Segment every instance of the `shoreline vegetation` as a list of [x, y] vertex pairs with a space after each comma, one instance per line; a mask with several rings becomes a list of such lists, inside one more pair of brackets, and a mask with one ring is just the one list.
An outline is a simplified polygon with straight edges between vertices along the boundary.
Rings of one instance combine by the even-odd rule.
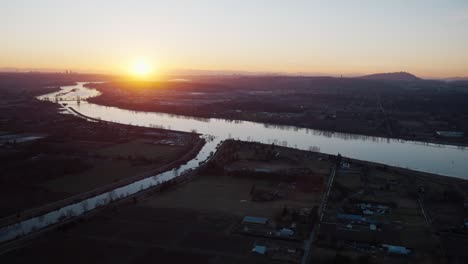
[[58, 104], [37, 100], [36, 96], [50, 92], [64, 85], [70, 85], [79, 80], [94, 81], [102, 76], [71, 74], [57, 74], [21, 73], [5, 74], [1, 73], [0, 78], [0, 133], [2, 139], [10, 137], [15, 138], [27, 136], [33, 140], [25, 142], [13, 140], [0, 142], [0, 168], [2, 172], [0, 179], [0, 205], [2, 209], [0, 216], [0, 226], [36, 215], [46, 210], [74, 201], [79, 197], [94, 194], [112, 186], [123, 185], [142, 177], [147, 177], [178, 166], [196, 155], [206, 141], [198, 134], [154, 128], [139, 127], [102, 121], [90, 122], [83, 118], [70, 114], [60, 114], [64, 109]]
[[204, 138], [200, 138], [197, 142], [194, 143], [189, 151], [175, 160], [171, 161], [171, 162], [127, 178], [102, 186], [96, 188], [90, 191], [78, 194], [71, 197], [68, 197], [62, 200], [46, 204], [39, 207], [28, 209], [24, 211], [18, 212], [16, 214], [0, 218], [0, 228], [42, 215], [48, 212], [54, 211], [71, 204], [78, 203], [88, 198], [96, 196], [100, 194], [108, 192], [120, 187], [127, 185], [142, 179], [155, 176], [163, 172], [172, 170], [178, 167], [188, 161], [196, 157], [196, 156], [205, 143]]
[[[206, 87], [201, 83], [154, 83], [114, 82], [99, 84], [87, 84], [86, 87], [97, 89], [102, 95], [87, 99], [90, 103], [137, 111], [156, 112], [200, 118], [218, 118], [235, 121], [248, 121], [281, 126], [290, 126], [335, 132], [420, 142], [464, 147], [468, 146], [468, 141], [466, 135], [456, 138], [446, 138], [436, 135], [436, 131], [460, 130], [463, 134], [468, 127], [461, 121], [468, 117], [465, 106], [458, 115], [451, 114], [459, 107], [459, 99], [455, 100], [457, 104], [447, 111], [428, 113], [421, 112], [420, 108], [426, 107], [426, 101], [414, 102], [414, 109], [405, 102], [401, 102], [408, 110], [397, 112], [395, 99], [403, 96], [416, 97], [421, 90], [406, 88], [414, 83], [391, 83], [367, 80], [350, 81], [344, 87], [350, 86], [344, 95], [336, 95], [336, 89], [333, 85], [330, 91], [325, 91], [320, 84], [327, 87], [341, 79], [333, 78], [324, 81], [312, 79], [312, 83], [316, 81], [319, 88], [306, 86], [298, 88], [290, 94], [285, 93], [283, 88], [276, 88], [277, 78], [259, 78], [260, 82], [255, 78], [239, 78], [246, 82], [253, 82], [251, 89], [243, 87], [236, 91], [234, 87], [227, 88], [230, 81], [234, 82], [233, 87], [238, 79], [202, 80], [208, 83]], [[380, 91], [378, 96], [366, 98], [359, 87], [364, 84]], [[424, 95], [434, 100], [432, 91], [438, 83], [423, 83], [422, 86], [426, 85], [428, 90]], [[462, 96], [468, 97], [468, 93], [464, 91], [453, 91], [447, 88], [448, 94], [443, 97]], [[255, 81], [273, 86], [273, 90], [268, 92], [254, 85]], [[317, 100], [320, 106], [314, 105], [305, 106], [308, 100]], [[293, 85], [302, 78], [292, 78]], [[324, 103], [325, 98], [330, 100], [330, 104]], [[353, 89], [358, 95], [353, 97]], [[427, 114], [428, 121], [423, 120]], [[390, 111], [383, 108], [391, 108]]]
[[[329, 203], [335, 204], [339, 201], [354, 201], [350, 198], [356, 181], [363, 181], [363, 176], [356, 176], [366, 171], [372, 184], [363, 185], [387, 194], [383, 199], [369, 192], [366, 196], [373, 201], [384, 201], [396, 207], [394, 218], [406, 219], [411, 208], [411, 221], [416, 216], [418, 221], [428, 221], [428, 226], [420, 227], [426, 232], [431, 225], [438, 230], [444, 230], [444, 220], [454, 224], [458, 218], [455, 205], [449, 209], [456, 213], [454, 217], [447, 219], [437, 211], [440, 206], [439, 196], [447, 190], [454, 192], [450, 199], [457, 199], [456, 207], [462, 204], [464, 198], [461, 194], [468, 186], [465, 180], [411, 171], [405, 169], [315, 152], [298, 150], [280, 146], [233, 140], [226, 140], [219, 147], [210, 160], [202, 166], [186, 174], [123, 199], [80, 216], [72, 218], [39, 232], [55, 234], [67, 229], [67, 234], [75, 234], [87, 226], [93, 227], [93, 222], [107, 219], [112, 223], [111, 228], [116, 231], [121, 229], [114, 220], [119, 214], [127, 215], [126, 219], [142, 220], [132, 212], [143, 206], [151, 214], [160, 207], [176, 204], [178, 209], [185, 210], [192, 208], [205, 209], [204, 213], [212, 212], [232, 218], [230, 225], [237, 226], [243, 214], [237, 211], [231, 212], [229, 206], [241, 207], [250, 212], [278, 221], [276, 217], [284, 206], [291, 208], [292, 204], [285, 205], [284, 198], [291, 204], [297, 195], [304, 204], [304, 195], [315, 201], [312, 205], [319, 206], [320, 193], [324, 191], [324, 183], [328, 182], [329, 170], [333, 164], [339, 164], [338, 182], [332, 183]], [[245, 205], [229, 202], [233, 199], [238, 201], [240, 193], [229, 191], [242, 186], [246, 192], [250, 189], [250, 195], [257, 195], [256, 199], [271, 199], [264, 193], [272, 188], [282, 188], [286, 186], [297, 186], [297, 190], [278, 201], [250, 201]], [[9, 251], [13, 248], [34, 245], [37, 236], [32, 235], [2, 245], [2, 250]], [[320, 252], [325, 249], [334, 250], [334, 244], [327, 244], [328, 240], [321, 238], [329, 227], [318, 233], [318, 243], [310, 245]], [[407, 240], [415, 245], [416, 259], [432, 253], [412, 240]], [[211, 205], [204, 201], [208, 197], [221, 194], [217, 192], [226, 193]], [[333, 218], [335, 207], [324, 207], [325, 218]], [[211, 191], [203, 195], [195, 195], [189, 202], [186, 196], [203, 191], [207, 188]], [[340, 239], [350, 239], [341, 237], [346, 229], [338, 229], [332, 234]], [[48, 241], [52, 243], [60, 243], [62, 237], [51, 235]], [[244, 235], [231, 228], [231, 232], [225, 232], [230, 237], [232, 232], [235, 236]], [[313, 221], [311, 226], [303, 226], [308, 232], [317, 226]], [[391, 225], [412, 225], [402, 221], [395, 221]], [[405, 197], [399, 200], [396, 195], [400, 192], [405, 193]], [[302, 248], [301, 238], [297, 237], [297, 248]], [[386, 233], [378, 233], [385, 238], [392, 237]], [[416, 207], [405, 208], [410, 201]], [[423, 219], [419, 206], [426, 212]], [[261, 172], [255, 171], [259, 166], [265, 169]], [[348, 182], [353, 183], [349, 186], [343, 184]], [[387, 175], [391, 180], [383, 180]], [[246, 233], [247, 237], [256, 236]], [[425, 193], [420, 192], [426, 186]], [[391, 228], [388, 223], [384, 228]], [[137, 230], [139, 227], [128, 227]], [[7, 254], [18, 254], [14, 251]], [[451, 244], [443, 244], [444, 248]], [[400, 241], [406, 245], [406, 240]], [[278, 157], [275, 153], [281, 153]]]

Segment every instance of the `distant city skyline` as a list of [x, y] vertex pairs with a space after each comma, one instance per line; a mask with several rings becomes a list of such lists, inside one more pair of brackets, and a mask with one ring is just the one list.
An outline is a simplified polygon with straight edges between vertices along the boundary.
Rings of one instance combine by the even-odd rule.
[[[189, 69], [172, 69], [166, 71], [164, 77], [171, 78], [171, 76], [207, 76], [211, 75], [228, 76], [232, 75], [247, 76], [294, 76], [317, 77], [337, 77], [348, 78], [361, 77], [374, 74], [385, 73], [397, 73], [403, 71], [391, 72], [380, 72], [358, 73], [349, 73], [345, 74], [335, 73], [307, 72], [273, 72], [259, 71], [257, 72], [253, 71], [231, 70], [211, 70]], [[52, 73], [75, 74], [87, 74], [120, 75], [121, 73], [103, 71], [87, 70], [77, 71], [70, 69], [37, 68], [19, 68], [5, 67], [0, 69], [0, 73]], [[434, 77], [416, 76], [423, 79], [444, 80], [468, 80], [467, 76]], [[153, 78], [156, 80], [159, 78]]]
[[406, 71], [425, 78], [468, 77], [468, 1], [457, 0], [445, 1], [427, 0], [401, 1], [274, 1], [233, 1], [229, 0], [209, 1], [63, 1], [53, 0], [35, 1], [19, 0], [3, 2], [0, 11], [0, 69], [26, 69], [127, 74], [134, 60], [142, 58], [159, 74], [187, 69], [206, 71], [230, 71], [272, 73], [351, 76], [374, 73]]

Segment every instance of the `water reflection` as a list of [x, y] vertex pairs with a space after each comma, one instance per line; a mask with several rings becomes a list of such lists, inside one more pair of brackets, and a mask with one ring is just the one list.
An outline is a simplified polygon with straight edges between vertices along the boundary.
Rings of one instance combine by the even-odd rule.
[[14, 224], [0, 229], [0, 242], [8, 241], [54, 224], [80, 215], [84, 213], [108, 204], [115, 200], [124, 198], [136, 193], [168, 181], [177, 177], [199, 166], [199, 161], [206, 161], [212, 152], [219, 144], [221, 140], [214, 138], [209, 138], [206, 143], [195, 158], [175, 169], [131, 183], [131, 184], [117, 188], [113, 190], [84, 200], [80, 202], [65, 206], [58, 210], [47, 213], [43, 215]]
[[[79, 105], [74, 102], [68, 104], [81, 113], [91, 117], [119, 123], [150, 127], [155, 127], [189, 132], [194, 131], [204, 134], [214, 135], [222, 139], [230, 138], [270, 144], [272, 143], [304, 150], [317, 149], [324, 153], [333, 154], [341, 153], [342, 155], [358, 159], [411, 169], [464, 178], [468, 178], [465, 172], [468, 168], [468, 154], [464, 147], [409, 141], [404, 140], [318, 130], [292, 126], [258, 123], [245, 121], [210, 118], [209, 119], [176, 115], [172, 114], [134, 111], [126, 110], [83, 102]], [[64, 87], [63, 91], [74, 91], [68, 94], [78, 93], [83, 96], [97, 96], [97, 91], [83, 87], [83, 82], [76, 85]], [[45, 96], [53, 97], [58, 93], [53, 93]]]
[[[325, 131], [288, 126], [283, 126], [242, 121], [232, 121], [221, 119], [210, 119], [181, 116], [169, 114], [133, 111], [125, 110], [114, 107], [109, 107], [83, 102], [79, 103], [71, 101], [67, 105], [72, 107], [82, 114], [90, 117], [118, 123], [150, 127], [157, 127], [189, 132], [194, 130], [206, 135], [207, 142], [195, 158], [176, 169], [143, 179], [133, 183], [62, 208], [58, 210], [0, 229], [0, 242], [9, 240], [84, 213], [114, 201], [128, 196], [174, 178], [199, 166], [200, 162], [206, 161], [222, 140], [229, 138], [293, 147], [297, 149], [319, 151], [330, 154], [340, 153], [347, 157], [440, 174], [454, 176], [468, 179], [465, 173], [468, 168], [468, 155], [464, 147], [453, 146], [351, 134]], [[85, 98], [100, 95], [96, 90], [83, 87], [83, 82], [76, 85], [63, 87], [62, 91], [41, 96], [38, 99], [58, 98], [57, 94], [62, 93], [70, 98], [78, 96]]]

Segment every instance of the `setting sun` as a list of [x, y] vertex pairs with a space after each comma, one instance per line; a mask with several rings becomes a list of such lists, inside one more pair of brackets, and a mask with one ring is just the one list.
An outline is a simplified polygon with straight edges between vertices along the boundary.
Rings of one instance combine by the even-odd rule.
[[132, 75], [136, 77], [143, 78], [147, 77], [151, 74], [153, 69], [152, 66], [146, 61], [141, 59], [134, 62], [133, 63], [130, 70]]
[[41, 0], [0, 0], [0, 235], [0, 263], [73, 263], [94, 262], [130, 264], [161, 261], [187, 264], [188, 260], [204, 263], [394, 263], [468, 263], [468, 109], [468, 0], [404, 0], [382, 1], [299, 0], [291, 1], [268, 0], [248, 1], [222, 0], [191, 1]]

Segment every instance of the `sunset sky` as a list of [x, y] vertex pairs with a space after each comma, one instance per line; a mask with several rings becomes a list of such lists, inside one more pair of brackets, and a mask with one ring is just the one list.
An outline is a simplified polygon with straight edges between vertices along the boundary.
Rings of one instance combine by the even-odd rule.
[[48, 69], [125, 73], [135, 60], [146, 60], [156, 71], [165, 72], [177, 69], [227, 70], [269, 72], [328, 74], [356, 74], [397, 71], [407, 71], [423, 77], [443, 77], [468, 76], [468, 0], [443, 1], [439, 0], [361, 1], [322, 1], [276, 0], [157, 1], [40, 0], [2, 1], [0, 11], [0, 67]]

